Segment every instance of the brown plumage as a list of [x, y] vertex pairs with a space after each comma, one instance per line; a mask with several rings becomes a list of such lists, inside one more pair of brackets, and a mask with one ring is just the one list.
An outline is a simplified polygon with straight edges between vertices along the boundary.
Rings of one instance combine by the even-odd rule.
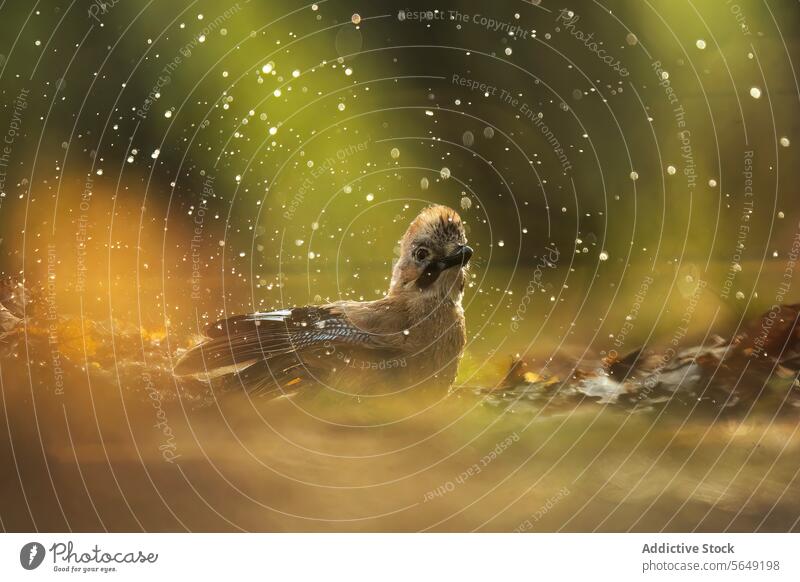
[[399, 258], [393, 269], [390, 287], [385, 298], [369, 302], [342, 301], [320, 306], [296, 307], [278, 311], [237, 316], [211, 324], [207, 331], [208, 339], [181, 356], [174, 369], [175, 375], [198, 375], [241, 384], [245, 389], [276, 395], [294, 392], [312, 383], [348, 393], [375, 393], [420, 388], [446, 388], [453, 384], [466, 339], [465, 323], [462, 305], [466, 267], [473, 250], [467, 246], [462, 221], [456, 212], [444, 206], [432, 206], [423, 210], [412, 222], [401, 241]]

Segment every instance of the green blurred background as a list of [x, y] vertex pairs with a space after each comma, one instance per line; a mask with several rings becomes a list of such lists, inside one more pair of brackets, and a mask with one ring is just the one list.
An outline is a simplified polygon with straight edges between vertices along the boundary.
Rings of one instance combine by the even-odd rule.
[[[488, 349], [504, 340], [508, 352], [574, 343], [601, 353], [629, 315], [644, 280], [654, 279], [628, 342], [672, 334], [669, 321], [682, 316], [699, 280], [708, 284], [693, 324], [723, 326], [772, 304], [798, 222], [795, 204], [798, 85], [791, 59], [798, 55], [797, 5], [791, 2], [580, 2], [565, 6], [550, 2], [451, 3], [434, 7], [425, 3], [156, 2], [120, 0], [116, 3], [17, 3], [4, 5], [2, 89], [9, 120], [19, 91], [30, 91], [20, 134], [13, 145], [1, 211], [4, 271], [39, 278], [47, 240], [56, 241], [65, 303], [78, 278], [75, 234], [88, 224], [90, 260], [85, 276], [87, 307], [117, 300], [122, 318], [138, 294], [153, 325], [186, 326], [188, 308], [209, 319], [223, 312], [345, 298], [378, 298], [386, 289], [396, 241], [415, 212], [431, 201], [460, 208], [477, 252], [469, 301], [470, 330]], [[745, 195], [746, 152], [752, 152], [752, 196]], [[557, 264], [535, 271], [550, 247], [557, 249]], [[203, 291], [187, 304], [185, 291], [199, 284]], [[84, 213], [80, 208], [81, 194], [92, 192]], [[509, 333], [516, 317], [525, 334]]]

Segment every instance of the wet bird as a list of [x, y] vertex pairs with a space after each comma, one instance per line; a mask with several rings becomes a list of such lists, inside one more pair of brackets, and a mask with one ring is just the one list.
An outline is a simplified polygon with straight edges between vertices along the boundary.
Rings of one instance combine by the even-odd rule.
[[400, 242], [400, 256], [393, 268], [390, 287], [384, 298], [373, 301], [341, 301], [319, 306], [308, 306], [240, 315], [218, 321], [206, 329], [208, 339], [183, 354], [173, 369], [176, 375], [193, 375], [241, 385], [244, 389], [273, 396], [294, 393], [310, 385], [325, 386], [349, 394], [385, 393], [410, 389], [440, 392], [453, 385], [466, 340], [465, 318], [462, 305], [467, 267], [473, 251], [467, 244], [463, 223], [457, 213], [448, 207], [436, 205], [425, 208], [411, 223]]

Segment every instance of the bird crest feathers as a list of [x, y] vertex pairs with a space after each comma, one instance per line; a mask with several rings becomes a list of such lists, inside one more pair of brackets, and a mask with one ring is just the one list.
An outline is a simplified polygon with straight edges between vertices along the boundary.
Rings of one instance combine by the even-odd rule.
[[452, 240], [464, 242], [465, 238], [463, 223], [457, 212], [447, 206], [439, 205], [433, 205], [426, 208], [412, 221], [403, 238], [403, 242], [407, 244], [416, 239], [422, 237], [441, 243]]

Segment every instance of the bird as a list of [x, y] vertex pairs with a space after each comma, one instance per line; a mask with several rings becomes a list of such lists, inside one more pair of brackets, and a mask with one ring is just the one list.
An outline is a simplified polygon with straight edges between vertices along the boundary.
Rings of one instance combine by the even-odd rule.
[[274, 397], [290, 396], [311, 386], [324, 387], [346, 395], [393, 394], [406, 391], [445, 394], [453, 386], [467, 339], [463, 301], [468, 265], [474, 250], [467, 245], [464, 224], [456, 211], [444, 205], [432, 205], [423, 209], [411, 222], [400, 241], [398, 258], [393, 266], [389, 288], [384, 297], [373, 301], [342, 300], [318, 306], [300, 306], [272, 311], [243, 314], [219, 320], [206, 328], [206, 339], [181, 355], [172, 370], [176, 376], [193, 376], [241, 387], [249, 393]]

